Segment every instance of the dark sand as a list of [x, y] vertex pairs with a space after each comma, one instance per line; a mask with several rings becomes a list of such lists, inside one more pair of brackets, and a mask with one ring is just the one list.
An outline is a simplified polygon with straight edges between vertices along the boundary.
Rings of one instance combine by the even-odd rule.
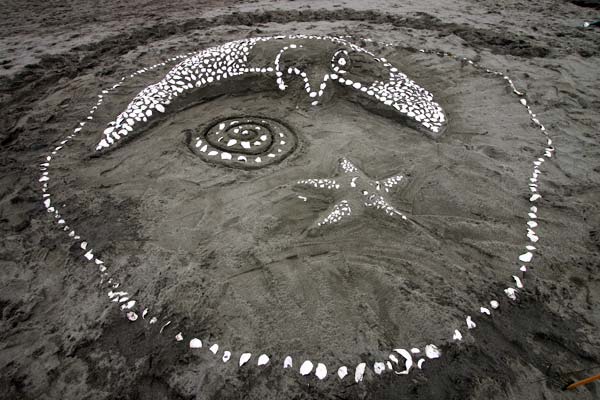
[[[2, 234], [0, 253], [0, 398], [15, 399], [313, 399], [451, 399], [599, 399], [598, 383], [568, 393], [560, 390], [565, 383], [597, 373], [600, 362], [600, 262], [600, 153], [598, 148], [600, 31], [579, 28], [594, 12], [561, 0], [532, 6], [529, 2], [417, 2], [399, 6], [396, 2], [320, 4], [254, 2], [229, 7], [211, 2], [182, 2], [178, 5], [80, 2], [77, 8], [42, 2], [23, 11], [20, 1], [6, 3], [0, 39], [1, 152], [0, 215]], [[174, 322], [162, 335], [138, 323], [130, 323], [108, 299], [94, 269], [82, 261], [82, 250], [57, 229], [42, 206], [38, 162], [86, 116], [100, 90], [130, 73], [170, 57], [245, 37], [293, 33], [348, 34], [401, 44], [393, 48], [355, 41], [391, 62], [434, 95], [449, 116], [448, 130], [435, 141], [402, 121], [384, 116], [344, 88], [331, 87], [323, 106], [311, 109], [307, 96], [298, 86], [281, 93], [272, 80], [239, 80], [219, 96], [209, 90], [179, 104], [141, 134], [102, 157], [91, 157], [104, 127], [144, 87], [162, 78], [170, 66], [133, 78], [106, 99], [93, 121], [53, 166], [51, 187], [58, 204], [67, 204], [64, 213], [141, 302]], [[317, 216], [330, 207], [334, 198], [307, 192], [309, 202], [300, 201], [292, 184], [298, 179], [332, 177], [339, 157], [349, 157], [374, 179], [403, 173], [408, 183], [389, 198], [420, 227], [398, 224], [376, 213], [366, 213], [343, 226], [310, 232]], [[190, 150], [186, 131], [206, 129], [220, 119], [248, 115], [262, 116], [286, 123], [299, 143], [281, 163], [253, 171], [208, 164]], [[542, 169], [538, 250], [516, 304], [502, 294], [519, 265], [516, 258], [524, 246], [530, 164], [545, 141], [502, 78], [488, 76], [459, 61], [415, 51], [419, 48], [437, 49], [471, 57], [512, 77], [550, 133], [558, 152]], [[444, 354], [407, 376], [366, 374], [364, 381], [306, 378], [280, 368], [280, 360], [290, 353], [296, 369], [305, 357], [332, 367], [384, 360], [392, 348], [422, 346], [436, 342]], [[235, 351], [227, 365], [206, 351], [195, 355], [172, 339], [179, 330]], [[237, 368], [240, 351], [271, 354], [274, 363], [264, 368]], [[492, 318], [480, 318], [477, 309], [493, 297], [502, 304]], [[466, 332], [464, 315], [477, 317], [478, 329]], [[450, 338], [459, 325], [465, 337], [457, 346]]]

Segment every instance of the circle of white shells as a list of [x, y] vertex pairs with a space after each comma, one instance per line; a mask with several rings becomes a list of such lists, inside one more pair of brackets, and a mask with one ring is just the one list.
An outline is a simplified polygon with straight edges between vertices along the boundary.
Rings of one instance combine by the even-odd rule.
[[[165, 113], [172, 99], [187, 90], [247, 72], [275, 73], [279, 88], [285, 90], [285, 73], [298, 75], [306, 79], [306, 73], [296, 69], [281, 72], [279, 60], [284, 51], [301, 46], [293, 43], [283, 46], [276, 59], [274, 66], [255, 68], [244, 65], [249, 52], [257, 42], [270, 40], [284, 40], [288, 42], [298, 39], [328, 40], [347, 47], [335, 53], [332, 63], [334, 73], [327, 75], [318, 88], [305, 87], [313, 105], [317, 105], [329, 81], [333, 80], [361, 91], [421, 123], [426, 128], [436, 133], [445, 121], [441, 108], [431, 100], [431, 95], [416, 85], [383, 58], [377, 58], [390, 70], [390, 79], [399, 89], [391, 92], [379, 83], [368, 86], [343, 78], [349, 63], [349, 50], [371, 53], [347, 41], [347, 37], [335, 37], [303, 35], [242, 39], [196, 53], [185, 54], [137, 71], [129, 75], [129, 79], [166, 65], [170, 62], [182, 60], [162, 81], [143, 90], [129, 105], [104, 131], [96, 150], [107, 149], [134, 131], [134, 126], [147, 122], [154, 112]], [[392, 349], [386, 359], [374, 360], [369, 363], [361, 362], [352, 368], [344, 365], [332, 368], [317, 360], [304, 359], [294, 360], [288, 355], [278, 361], [265, 353], [235, 352], [216, 343], [207, 343], [198, 338], [179, 332], [172, 336], [176, 343], [186, 343], [192, 352], [207, 350], [227, 363], [234, 357], [239, 368], [249, 365], [253, 357], [256, 368], [279, 364], [282, 368], [295, 370], [302, 376], [315, 376], [319, 381], [335, 375], [339, 380], [347, 379], [349, 374], [356, 383], [362, 381], [368, 367], [376, 376], [391, 371], [402, 376], [415, 367], [421, 369], [427, 360], [439, 358], [442, 351], [434, 344]], [[160, 324], [160, 335], [172, 331], [171, 321], [165, 317], [151, 316], [149, 308], [141, 308], [119, 281], [110, 277], [108, 266], [94, 252], [93, 247], [72, 228], [63, 215], [64, 206], [56, 207], [49, 187], [51, 162], [67, 144], [81, 134], [84, 127], [104, 101], [106, 95], [117, 89], [127, 77], [123, 77], [121, 81], [102, 91], [87, 117], [63, 140], [56, 146], [40, 165], [41, 175], [40, 180], [43, 204], [57, 226], [64, 231], [69, 239], [78, 243], [84, 259], [98, 267], [102, 280], [110, 286], [108, 298], [116, 303], [130, 321], [144, 321], [151, 325]], [[553, 155], [555, 150], [545, 128], [528, 105], [523, 93], [519, 92], [510, 78], [502, 73], [485, 68], [470, 60], [445, 53], [421, 50], [421, 51], [466, 61], [477, 69], [505, 80], [529, 114], [531, 120], [545, 137], [547, 145], [532, 162], [532, 173], [527, 184], [530, 203], [540, 202], [539, 183], [542, 164]], [[516, 301], [519, 291], [523, 289], [528, 264], [532, 262], [536, 251], [538, 206], [531, 204], [527, 212], [525, 251], [517, 257], [520, 267], [511, 278], [514, 283], [503, 291], [510, 301]], [[464, 329], [470, 330], [478, 327], [473, 316], [467, 315], [463, 326], [457, 326], [449, 336], [449, 341], [462, 342]], [[491, 317], [500, 307], [499, 298], [492, 298], [477, 311], [481, 318]], [[249, 150], [237, 138], [235, 144], [229, 138], [223, 146]], [[225, 152], [222, 145], [218, 158], [225, 161], [233, 160]], [[193, 147], [201, 150], [206, 143], [197, 136]], [[219, 122], [216, 129], [222, 132], [233, 126], [225, 126], [229, 122]], [[412, 94], [418, 103], [398, 102]], [[248, 125], [261, 126], [262, 121], [247, 121]], [[240, 164], [249, 160], [235, 158]], [[395, 45], [383, 42], [386, 48]], [[255, 158], [253, 163], [262, 163]]]

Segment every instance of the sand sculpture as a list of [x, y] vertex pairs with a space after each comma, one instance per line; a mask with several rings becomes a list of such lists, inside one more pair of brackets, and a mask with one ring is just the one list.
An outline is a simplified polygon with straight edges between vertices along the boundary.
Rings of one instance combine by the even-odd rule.
[[[279, 89], [286, 90], [288, 78], [294, 74], [304, 80], [307, 97], [315, 107], [326, 93], [328, 85], [334, 83], [349, 87], [371, 98], [416, 123], [430, 135], [441, 135], [447, 121], [443, 111], [430, 94], [385, 60], [349, 42], [346, 38], [298, 35], [247, 39], [233, 42], [192, 54], [172, 58], [168, 61], [182, 60], [159, 82], [145, 88], [131, 102], [105, 129], [96, 147], [97, 152], [111, 149], [127, 137], [140, 134], [156, 115], [169, 112], [171, 103], [188, 92], [243, 74], [266, 74], [274, 79]], [[264, 116], [240, 116], [240, 118], [220, 120], [205, 130], [197, 132], [190, 138], [189, 148], [207, 162], [220, 164], [233, 168], [262, 168], [281, 161], [295, 149], [297, 137], [284, 124]], [[120, 82], [103, 91], [88, 117], [52, 151], [40, 165], [43, 203], [59, 228], [84, 251], [83, 258], [96, 265], [103, 281], [109, 285], [108, 299], [117, 304], [130, 321], [143, 321], [149, 325], [159, 324], [161, 334], [172, 324], [168, 316], [153, 315], [151, 310], [138, 304], [125, 287], [128, 282], [120, 282], [111, 276], [108, 262], [96, 255], [92, 247], [63, 216], [64, 211], [55, 206], [49, 184], [51, 162], [65, 146], [82, 132], [87, 122], [104, 101], [106, 95], [121, 86]], [[311, 178], [298, 181], [298, 187], [341, 192], [345, 197], [339, 199], [325, 215], [317, 218], [317, 226], [338, 223], [364, 207], [377, 209], [392, 217], [399, 217], [399, 223], [406, 223], [411, 219], [396, 209], [386, 197], [387, 192], [404, 182], [402, 176], [394, 176], [380, 181], [371, 179], [347, 158], [339, 160], [339, 175], [334, 178]], [[533, 204], [541, 198], [538, 187], [542, 164], [553, 155], [554, 149], [545, 128], [528, 105], [523, 93], [517, 90], [509, 76], [482, 67], [470, 60], [456, 56], [484, 73], [496, 75], [506, 80], [534, 123], [546, 137], [547, 145], [532, 162], [532, 173], [527, 186], [531, 194], [525, 226], [527, 234], [523, 253], [515, 256], [522, 265], [511, 278], [512, 282], [503, 295], [514, 301], [524, 284], [523, 276], [536, 251], [538, 207]], [[331, 71], [323, 75], [319, 85], [313, 88], [306, 73], [297, 67], [283, 68], [280, 61], [284, 54], [302, 47], [297, 41], [328, 41], [340, 47], [331, 57]], [[341, 380], [351, 373], [356, 382], [362, 382], [368, 364], [362, 361], [355, 366], [328, 367], [323, 363], [305, 359], [297, 363], [289, 355], [282, 360], [272, 360], [268, 354], [259, 354], [253, 362], [259, 368], [275, 363], [286, 369], [296, 369], [301, 376], [314, 375], [321, 380], [335, 374]], [[408, 374], [412, 367], [422, 368], [426, 360], [441, 357], [441, 351], [434, 343], [423, 346], [392, 349], [387, 360], [374, 361], [368, 366], [377, 376], [391, 370], [399, 374]], [[350, 62], [349, 51], [367, 55], [387, 69], [388, 79], [369, 82], [358, 82], [345, 78]], [[239, 367], [246, 365], [255, 355], [244, 351], [225, 349], [217, 343], [209, 344], [179, 331], [174, 337], [174, 341], [188, 343], [191, 352], [206, 348], [225, 362], [235, 358]], [[266, 42], [281, 42], [281, 48], [271, 64], [254, 65], [249, 61], [254, 46]], [[449, 333], [449, 341], [462, 341], [461, 330], [477, 328], [474, 315], [465, 315], [465, 325]], [[489, 301], [474, 312], [485, 318], [500, 306], [496, 294], [490, 294]], [[166, 64], [160, 63], [129, 75], [134, 77]], [[455, 57], [451, 54], [430, 52], [441, 56]], [[307, 196], [297, 196], [306, 202]]]

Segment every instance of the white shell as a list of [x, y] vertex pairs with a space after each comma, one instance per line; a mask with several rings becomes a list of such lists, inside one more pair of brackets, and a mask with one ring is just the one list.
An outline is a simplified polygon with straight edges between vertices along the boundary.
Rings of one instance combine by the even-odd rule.
[[363, 380], [363, 378], [365, 371], [366, 367], [366, 363], [361, 363], [357, 365], [355, 372], [355, 382], [357, 383]]
[[493, 309], [498, 309], [499, 305], [499, 302], [495, 300], [492, 300], [491, 302], [490, 300], [490, 304]]
[[242, 366], [249, 361], [251, 357], [251, 353], [243, 353], [240, 357], [239, 361], [239, 365], [240, 367]]
[[257, 365], [259, 366], [266, 365], [269, 361], [269, 357], [265, 354], [261, 354], [258, 359]]
[[523, 288], [523, 284], [520, 278], [514, 275], [513, 274], [513, 278], [515, 281], [517, 288]]
[[179, 342], [183, 340], [183, 337], [181, 332], [180, 332], [175, 336], [175, 340]]
[[284, 369], [291, 368], [293, 365], [292, 357], [291, 356], [287, 356], [284, 361], [283, 366]]
[[481, 306], [480, 311], [482, 314], [491, 315], [491, 311], [487, 308], [486, 307], [482, 307]]
[[379, 375], [385, 370], [385, 363], [381, 362], [375, 362], [374, 365], [373, 369], [376, 374]]
[[472, 321], [471, 316], [467, 316], [466, 321], [468, 329], [474, 329], [476, 327], [476, 323]]
[[231, 352], [229, 351], [225, 351], [222, 358], [222, 361], [225, 362], [229, 361], [231, 357]]
[[301, 365], [300, 370], [300, 374], [304, 376], [305, 376], [311, 373], [313, 369], [313, 363], [309, 360], [307, 360]]
[[526, 252], [526, 253], [520, 255], [519, 258], [520, 261], [528, 263], [529, 262], [530, 262], [533, 256], [534, 255], [530, 252]]
[[132, 321], [132, 322], [137, 320], [138, 319], [138, 315], [135, 312], [131, 311], [129, 313], [128, 311], [126, 315], [129, 320]]
[[344, 379], [344, 377], [348, 375], [348, 371], [346, 366], [342, 366], [338, 369], [337, 373], [340, 380]]
[[511, 287], [507, 288], [504, 291], [509, 298], [513, 300], [516, 300], [516, 290], [513, 288], [509, 288]]
[[458, 330], [456, 330], [454, 331], [453, 340], [460, 340], [458, 341], [462, 340], [462, 335], [460, 331]]
[[430, 345], [425, 346], [425, 353], [428, 358], [433, 359], [438, 358], [441, 356], [441, 352], [438, 348], [438, 347], [433, 344], [428, 344]]
[[192, 338], [189, 343], [189, 347], [193, 349], [202, 348], [202, 344], [201, 340], [197, 338]]
[[219, 347], [219, 345], [215, 343], [215, 344], [212, 345], [209, 349], [212, 353], [216, 355], [218, 351]]
[[315, 375], [321, 380], [323, 380], [327, 375], [327, 369], [325, 365], [321, 363], [318, 363], [315, 371]]
[[405, 360], [405, 370], [401, 372], [397, 373], [398, 374], [408, 374], [411, 367], [412, 367], [413, 363], [412, 356], [410, 352], [404, 349], [394, 349], [394, 351], [401, 355]]

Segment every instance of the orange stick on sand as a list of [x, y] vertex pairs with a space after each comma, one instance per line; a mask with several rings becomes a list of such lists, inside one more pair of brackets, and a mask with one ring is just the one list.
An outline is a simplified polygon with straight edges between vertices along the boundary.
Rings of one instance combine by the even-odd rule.
[[585, 385], [594, 381], [599, 380], [600, 380], [600, 374], [598, 374], [588, 378], [575, 382], [566, 387], [566, 390], [571, 390], [583, 385]]

